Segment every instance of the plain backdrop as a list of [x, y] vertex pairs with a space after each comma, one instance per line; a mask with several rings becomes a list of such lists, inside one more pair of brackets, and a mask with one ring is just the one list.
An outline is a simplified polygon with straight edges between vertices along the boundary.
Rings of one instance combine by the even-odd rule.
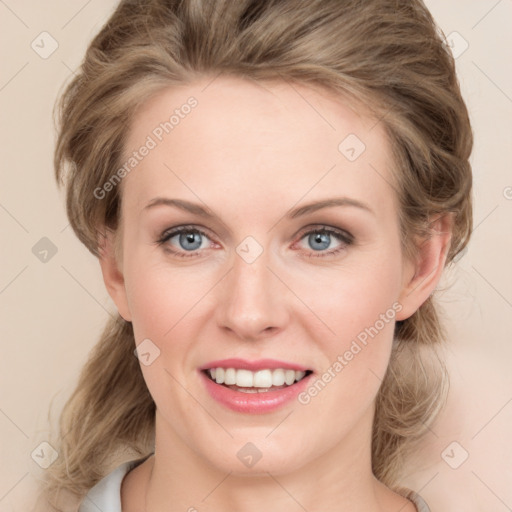
[[[62, 195], [53, 179], [52, 156], [55, 137], [51, 111], [59, 90], [78, 67], [88, 43], [107, 19], [117, 2], [110, 0], [0, 0], [2, 62], [0, 72], [1, 155], [0, 222], [2, 230], [0, 280], [1, 344], [0, 367], [0, 512], [30, 510], [36, 479], [42, 472], [37, 455], [46, 449], [48, 408], [52, 399], [58, 411], [76, 384], [76, 378], [114, 305], [104, 287], [98, 262], [77, 240], [67, 222]], [[453, 49], [464, 96], [468, 104], [475, 134], [475, 146], [472, 158], [474, 177], [474, 229], [470, 245], [453, 270], [445, 275], [437, 293], [451, 337], [446, 353], [452, 381], [448, 407], [426, 438], [416, 460], [411, 460], [406, 484], [423, 494], [433, 511], [503, 512], [512, 510], [512, 375], [510, 368], [512, 360], [512, 169], [512, 56], [512, 0], [430, 0], [426, 2]]]

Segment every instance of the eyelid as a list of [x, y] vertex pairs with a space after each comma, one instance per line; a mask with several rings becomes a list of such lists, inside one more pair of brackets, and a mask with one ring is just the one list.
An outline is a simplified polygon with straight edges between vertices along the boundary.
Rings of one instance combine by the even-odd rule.
[[183, 225], [179, 225], [165, 229], [159, 236], [157, 241], [161, 241], [172, 237], [183, 232], [197, 232], [211, 240], [213, 238], [208, 229], [201, 226], [190, 224]]
[[300, 229], [296, 236], [302, 238], [303, 236], [312, 232], [324, 232], [333, 233], [339, 236], [347, 239], [346, 242], [349, 243], [354, 243], [355, 238], [350, 232], [344, 229], [332, 226], [325, 224], [312, 224]]

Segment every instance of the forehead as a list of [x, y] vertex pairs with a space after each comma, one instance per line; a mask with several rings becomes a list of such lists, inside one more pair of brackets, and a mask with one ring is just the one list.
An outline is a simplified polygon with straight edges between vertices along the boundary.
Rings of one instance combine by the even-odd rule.
[[[198, 81], [185, 86], [167, 88], [156, 94], [138, 109], [130, 127], [123, 157], [126, 163], [134, 152], [145, 153], [122, 181], [123, 201], [140, 211], [153, 197], [167, 193], [192, 198], [215, 196], [224, 198], [216, 206], [226, 207], [228, 202], [237, 208], [244, 206], [249, 195], [254, 208], [267, 207], [272, 198], [283, 207], [290, 207], [305, 195], [311, 200], [329, 195], [349, 195], [381, 202], [384, 209], [390, 209], [395, 198], [389, 168], [391, 161], [386, 134], [380, 123], [340, 96], [326, 90], [289, 82], [256, 82], [233, 77], [218, 77]], [[146, 145], [150, 150], [139, 151]]]

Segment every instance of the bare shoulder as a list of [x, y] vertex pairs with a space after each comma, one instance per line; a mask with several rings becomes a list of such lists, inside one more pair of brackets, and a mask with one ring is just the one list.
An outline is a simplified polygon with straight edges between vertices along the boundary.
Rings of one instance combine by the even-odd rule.
[[144, 509], [144, 497], [146, 494], [146, 490], [154, 460], [155, 458], [151, 457], [126, 474], [121, 484], [121, 506], [122, 512], [136, 512]]
[[390, 489], [380, 482], [377, 490], [377, 494], [383, 510], [387, 512], [417, 512], [417, 509], [413, 502], [400, 494]]
[[392, 501], [389, 506], [384, 509], [390, 512], [394, 512], [398, 511], [403, 512], [417, 512], [417, 509], [413, 502], [403, 496], [396, 493], [393, 493]]

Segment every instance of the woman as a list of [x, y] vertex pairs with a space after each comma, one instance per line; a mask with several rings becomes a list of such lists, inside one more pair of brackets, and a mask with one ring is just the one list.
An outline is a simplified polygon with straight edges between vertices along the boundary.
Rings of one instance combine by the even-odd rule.
[[119, 312], [108, 324], [62, 414], [58, 459], [48, 470], [48, 495], [57, 511], [59, 490], [80, 502], [80, 511], [269, 510], [429, 511], [421, 496], [400, 485], [402, 463], [435, 419], [446, 396], [447, 376], [435, 348], [445, 338], [432, 295], [445, 267], [467, 246], [472, 224], [470, 155], [473, 137], [451, 58], [426, 7], [419, 1], [286, 1], [123, 1], [88, 48], [82, 69], [65, 91], [60, 104], [60, 129], [55, 158], [57, 179], [66, 186], [68, 217], [78, 237], [99, 260], [105, 284]]

